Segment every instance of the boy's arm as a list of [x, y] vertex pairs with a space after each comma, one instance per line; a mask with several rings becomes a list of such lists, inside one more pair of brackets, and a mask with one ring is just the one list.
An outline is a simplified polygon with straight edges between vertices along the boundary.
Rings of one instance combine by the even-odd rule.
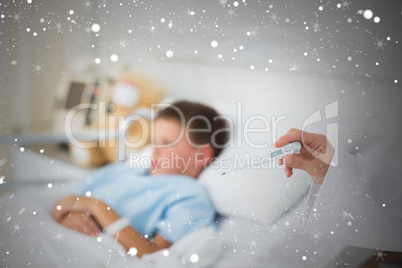
[[100, 230], [98, 225], [92, 217], [92, 216], [87, 213], [83, 212], [69, 212], [71, 213], [66, 213], [59, 221], [60, 224], [68, 228], [78, 232], [83, 233], [90, 236], [96, 236], [99, 234]]
[[[75, 212], [85, 212], [90, 213], [102, 229], [106, 229], [111, 224], [120, 218], [118, 214], [112, 210], [109, 206], [102, 201], [87, 197], [79, 196], [70, 196], [63, 199], [56, 203], [52, 211], [52, 215], [58, 223], [66, 213]], [[137, 256], [140, 257], [144, 254], [151, 253], [166, 248], [170, 247], [171, 244], [161, 236], [157, 234], [154, 238], [154, 242], [150, 242], [134, 229], [130, 226], [127, 226], [114, 235], [117, 241], [123, 245], [127, 251], [134, 247], [137, 251]]]

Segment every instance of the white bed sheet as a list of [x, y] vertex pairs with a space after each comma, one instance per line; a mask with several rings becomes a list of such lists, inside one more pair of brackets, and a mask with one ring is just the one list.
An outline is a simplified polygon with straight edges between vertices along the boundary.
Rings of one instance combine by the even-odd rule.
[[51, 188], [43, 184], [31, 184], [23, 183], [14, 185], [8, 190], [3, 192], [0, 197], [0, 228], [1, 232], [0, 247], [0, 259], [1, 267], [137, 267], [148, 267], [151, 263], [153, 267], [210, 267], [221, 255], [222, 247], [213, 228], [205, 228], [185, 237], [170, 247], [167, 255], [162, 251], [147, 255], [140, 259], [127, 255], [123, 247], [111, 237], [102, 233], [96, 237], [90, 237], [70, 230], [60, 225], [53, 220], [50, 214], [50, 210], [56, 201], [70, 192], [70, 182], [63, 185], [55, 185]]
[[[313, 234], [304, 234], [300, 232], [302, 215], [304, 208], [303, 201], [297, 207], [284, 216], [277, 222], [271, 225], [242, 218], [222, 218], [219, 227], [219, 235], [225, 249], [220, 259], [215, 263], [214, 267], [318, 267], [336, 267], [334, 260], [342, 253], [346, 246], [317, 238], [315, 239]], [[354, 260], [348, 259], [349, 263]], [[355, 260], [359, 263], [361, 260]]]
[[[300, 233], [302, 215], [304, 208], [304, 201], [277, 222], [271, 225], [238, 217], [218, 217], [218, 228], [217, 233], [206, 230], [184, 238], [169, 249], [169, 257], [164, 256], [162, 251], [146, 256], [141, 259], [127, 255], [122, 246], [111, 238], [103, 234], [98, 237], [89, 237], [64, 228], [53, 221], [49, 212], [55, 202], [60, 198], [71, 192], [71, 183], [55, 183], [50, 189], [47, 183], [26, 183], [9, 184], [9, 190], [2, 193], [0, 197], [1, 214], [0, 219], [1, 240], [0, 245], [0, 262], [3, 267], [113, 267], [150, 267], [180, 267], [335, 267], [337, 263], [346, 262], [350, 265], [361, 263], [361, 258], [350, 257], [346, 260], [341, 260], [338, 256], [345, 250], [345, 246], [337, 243], [323, 240], [313, 234], [304, 234]], [[189, 260], [195, 253], [200, 260], [194, 264]]]

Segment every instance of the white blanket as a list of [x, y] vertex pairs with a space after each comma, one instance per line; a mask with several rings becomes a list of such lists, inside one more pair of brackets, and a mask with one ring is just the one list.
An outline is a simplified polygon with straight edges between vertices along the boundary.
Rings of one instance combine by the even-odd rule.
[[211, 228], [203, 229], [185, 237], [166, 250], [159, 251], [148, 255], [144, 255], [141, 259], [127, 255], [123, 247], [111, 237], [101, 233], [98, 237], [90, 237], [65, 228], [54, 221], [50, 214], [50, 209], [56, 200], [60, 197], [60, 191], [46, 187], [24, 187], [24, 191], [14, 191], [1, 194], [0, 199], [0, 230], [1, 234], [0, 243], [0, 267], [136, 267], [149, 267], [150, 263], [154, 267], [209, 267], [218, 259], [222, 251], [221, 241], [216, 238], [215, 231]]
[[211, 229], [203, 229], [188, 236], [177, 242], [166, 251], [159, 251], [149, 255], [144, 255], [141, 259], [127, 255], [123, 247], [109, 236], [102, 234], [98, 237], [90, 237], [65, 228], [54, 221], [50, 214], [50, 210], [56, 201], [72, 192], [67, 184], [63, 187], [57, 187], [53, 185], [49, 189], [48, 182], [37, 185], [30, 183], [18, 184], [11, 192], [0, 192], [0, 267], [116, 267], [214, 267], [218, 268], [235, 267], [331, 267], [337, 263], [347, 263], [351, 266], [356, 267], [366, 258], [372, 256], [373, 252], [362, 252], [354, 253], [349, 248], [345, 250], [346, 254], [341, 254], [344, 245], [325, 240], [321, 233], [300, 233], [302, 215], [305, 210], [304, 201], [274, 224], [263, 223], [239, 217], [224, 217], [219, 219], [217, 234]]

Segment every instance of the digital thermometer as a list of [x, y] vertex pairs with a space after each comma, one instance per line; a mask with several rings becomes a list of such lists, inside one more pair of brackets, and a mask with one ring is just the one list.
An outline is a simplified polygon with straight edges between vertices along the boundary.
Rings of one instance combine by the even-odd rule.
[[[276, 149], [275, 151], [269, 152], [269, 156], [272, 161], [273, 161], [279, 158], [282, 158], [287, 155], [291, 154], [295, 154], [299, 153], [301, 149], [301, 145], [299, 142], [295, 141], [296, 142], [292, 142], [282, 147]], [[223, 172], [222, 175], [227, 175], [227, 174], [242, 170], [245, 168], [238, 168], [240, 169], [235, 169], [227, 172]]]
[[296, 142], [292, 142], [282, 147], [276, 149], [275, 151], [269, 152], [269, 155], [271, 159], [283, 158], [285, 156], [290, 154], [294, 154], [299, 153], [301, 149], [301, 145], [299, 142], [295, 141]]

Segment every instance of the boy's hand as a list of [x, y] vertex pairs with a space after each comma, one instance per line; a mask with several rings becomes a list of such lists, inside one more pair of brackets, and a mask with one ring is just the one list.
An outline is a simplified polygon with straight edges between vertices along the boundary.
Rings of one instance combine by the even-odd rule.
[[285, 171], [288, 178], [293, 175], [293, 168], [301, 169], [309, 173], [314, 180], [316, 184], [321, 185], [328, 170], [335, 152], [334, 147], [329, 142], [325, 135], [306, 132], [298, 129], [290, 129], [285, 135], [278, 139], [274, 146], [277, 147], [281, 147], [293, 141], [299, 141], [302, 146], [300, 153], [295, 155], [288, 155], [279, 161], [280, 164], [285, 164]]
[[60, 219], [59, 223], [64, 226], [75, 231], [91, 236], [97, 236], [100, 232], [100, 230], [97, 224], [94, 220], [88, 213], [80, 212], [72, 212], [65, 215], [65, 216]]
[[52, 210], [52, 214], [55, 220], [59, 222], [67, 213], [76, 212], [88, 213], [90, 215], [94, 214], [98, 206], [105, 203], [98, 200], [91, 198], [83, 196], [77, 196], [73, 195], [62, 199], [55, 204]]

